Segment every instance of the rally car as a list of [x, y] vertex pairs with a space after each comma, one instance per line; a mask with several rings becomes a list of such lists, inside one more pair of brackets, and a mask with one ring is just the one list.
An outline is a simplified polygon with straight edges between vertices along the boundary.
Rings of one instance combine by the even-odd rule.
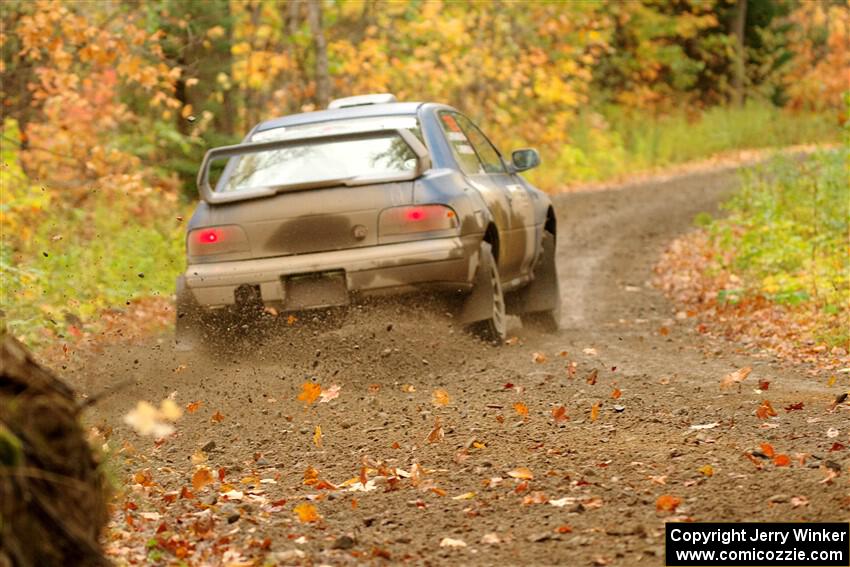
[[233, 331], [246, 314], [301, 312], [348, 305], [377, 294], [427, 293], [446, 298], [455, 320], [486, 339], [499, 343], [506, 338], [506, 314], [517, 314], [523, 322], [549, 330], [557, 330], [561, 303], [556, 268], [556, 216], [550, 198], [519, 175], [541, 162], [535, 149], [517, 149], [507, 160], [481, 130], [457, 109], [439, 103], [397, 102], [393, 95], [363, 95], [333, 101], [326, 110], [296, 114], [259, 123], [240, 144], [208, 150], [197, 177], [201, 200], [189, 222], [186, 235], [187, 269], [177, 280], [177, 344], [189, 348], [210, 333]]

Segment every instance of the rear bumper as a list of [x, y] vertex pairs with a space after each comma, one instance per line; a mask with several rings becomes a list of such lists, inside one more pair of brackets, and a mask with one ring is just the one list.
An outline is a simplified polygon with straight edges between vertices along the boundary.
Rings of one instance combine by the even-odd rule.
[[263, 304], [287, 308], [285, 280], [288, 276], [323, 272], [343, 271], [348, 292], [357, 295], [403, 292], [423, 287], [459, 291], [469, 291], [477, 266], [480, 235], [463, 237], [445, 238], [272, 258], [190, 265], [183, 276], [185, 289], [200, 306], [210, 308], [221, 307], [236, 304], [236, 289], [244, 285], [258, 286]]

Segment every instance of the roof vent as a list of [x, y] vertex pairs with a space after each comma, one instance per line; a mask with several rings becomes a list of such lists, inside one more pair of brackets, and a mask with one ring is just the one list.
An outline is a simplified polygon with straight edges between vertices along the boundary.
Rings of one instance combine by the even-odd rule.
[[380, 94], [369, 94], [336, 99], [329, 103], [328, 109], [336, 109], [360, 106], [378, 104], [397, 102], [395, 95], [388, 93]]

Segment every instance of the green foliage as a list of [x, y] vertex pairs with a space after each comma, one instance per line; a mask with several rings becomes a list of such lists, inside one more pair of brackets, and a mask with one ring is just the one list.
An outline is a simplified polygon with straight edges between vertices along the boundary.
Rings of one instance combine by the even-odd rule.
[[562, 146], [556, 155], [543, 151], [544, 165], [533, 179], [549, 190], [568, 182], [605, 180], [694, 160], [709, 158], [719, 153], [736, 150], [786, 146], [796, 144], [834, 142], [839, 140], [841, 132], [831, 115], [824, 113], [788, 112], [766, 103], [749, 102], [744, 108], [716, 107], [693, 117], [682, 111], [670, 115], [650, 116], [629, 112], [620, 107], [609, 107], [601, 113], [589, 111], [582, 113], [569, 133], [572, 142]]
[[[97, 324], [97, 316], [102, 309], [123, 305], [134, 298], [172, 293], [176, 276], [184, 266], [182, 227], [173, 216], [157, 218], [140, 213], [132, 199], [94, 189], [76, 208], [38, 199], [46, 193], [24, 175], [19, 165], [16, 147], [11, 143], [4, 143], [2, 157], [6, 167], [0, 171], [0, 182], [4, 187], [3, 213], [12, 210], [15, 218], [22, 219], [21, 203], [25, 204], [30, 217], [24, 227], [11, 224], [12, 214], [4, 218], [4, 234], [0, 244], [0, 278], [3, 282], [0, 305], [10, 331], [31, 344], [47, 338], [51, 332], [62, 334], [71, 326], [79, 327], [80, 323], [90, 329]], [[14, 140], [15, 124], [8, 121], [2, 135], [8, 140]], [[26, 240], [12, 239], [7, 229], [27, 233]]]
[[[709, 229], [722, 248], [731, 252], [733, 270], [744, 276], [748, 294], [763, 295], [778, 303], [793, 305], [808, 304], [826, 314], [850, 313], [850, 247], [847, 242], [850, 231], [850, 177], [847, 166], [850, 150], [845, 148], [839, 151], [821, 151], [806, 158], [792, 157], [777, 157], [765, 165], [746, 172], [740, 193], [727, 204], [729, 216], [714, 222]], [[837, 330], [832, 330], [832, 343], [847, 339]]]

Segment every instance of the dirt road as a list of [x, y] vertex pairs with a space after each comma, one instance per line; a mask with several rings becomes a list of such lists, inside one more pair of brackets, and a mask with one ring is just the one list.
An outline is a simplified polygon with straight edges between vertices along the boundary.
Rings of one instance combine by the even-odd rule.
[[[755, 358], [730, 343], [706, 339], [651, 286], [652, 268], [666, 242], [689, 228], [696, 213], [712, 210], [736, 188], [736, 175], [728, 172], [693, 176], [617, 190], [558, 196], [560, 268], [565, 306], [565, 330], [553, 337], [515, 328], [516, 343], [495, 349], [452, 328], [450, 318], [413, 307], [354, 312], [341, 328], [324, 330], [296, 327], [236, 358], [177, 357], [166, 340], [111, 351], [68, 368], [73, 384], [92, 395], [127, 377], [136, 384], [99, 403], [89, 416], [91, 423], [114, 427], [109, 446], [123, 449], [114, 457], [121, 479], [147, 469], [152, 477], [126, 494], [138, 509], [117, 512], [110, 550], [120, 562], [149, 553], [140, 547], [164, 524], [154, 556], [169, 559], [182, 545], [191, 562], [241, 557], [290, 564], [392, 563], [510, 565], [663, 565], [663, 524], [672, 518], [711, 521], [847, 520], [850, 514], [847, 407], [828, 411], [842, 383], [829, 387], [767, 358]], [[196, 412], [182, 416], [175, 435], [158, 445], [129, 431], [120, 419], [140, 398], [156, 402], [174, 392], [178, 403], [202, 402]], [[315, 468], [319, 479], [337, 485], [359, 476], [365, 458], [376, 490], [322, 489], [320, 484], [304, 484], [305, 470]], [[341, 387], [337, 398], [307, 405], [296, 399], [304, 382]], [[189, 499], [171, 496], [186, 486], [197, 466], [209, 466], [217, 480]], [[724, 375], [749, 365], [754, 370], [739, 388], [719, 389]], [[319, 522], [302, 523], [292, 510], [313, 496]], [[657, 511], [655, 502], [664, 494], [681, 500], [675, 511]], [[778, 415], [761, 420], [755, 412], [766, 398]], [[216, 474], [220, 467], [234, 492], [225, 498]], [[379, 476], [378, 463], [399, 471], [398, 478]], [[434, 404], [434, 389], [446, 390], [448, 405]], [[568, 419], [555, 420], [552, 410], [563, 405]], [[789, 460], [771, 458], [766, 443]], [[322, 448], [314, 443], [317, 425], [322, 429]]]

